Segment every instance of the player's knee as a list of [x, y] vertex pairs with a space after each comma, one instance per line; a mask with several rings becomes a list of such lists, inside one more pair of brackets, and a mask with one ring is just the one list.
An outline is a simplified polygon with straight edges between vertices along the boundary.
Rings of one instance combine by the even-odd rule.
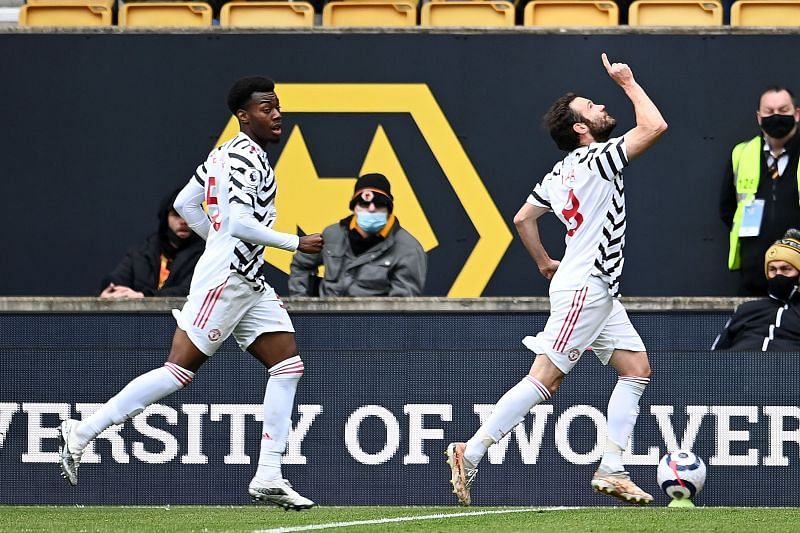
[[651, 379], [652, 375], [652, 370], [645, 352], [642, 352], [642, 356], [628, 362], [622, 372], [620, 372], [620, 377], [634, 377]]
[[643, 356], [640, 361], [636, 370], [636, 376], [638, 377], [650, 379], [652, 378], [652, 370], [647, 357], [646, 353], [643, 353]]

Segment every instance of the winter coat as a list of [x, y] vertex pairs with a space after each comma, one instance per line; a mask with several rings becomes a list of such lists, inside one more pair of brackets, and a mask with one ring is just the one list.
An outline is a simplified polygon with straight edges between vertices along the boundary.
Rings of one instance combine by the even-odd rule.
[[788, 304], [771, 297], [745, 302], [738, 307], [713, 345], [712, 349], [718, 350], [796, 352], [800, 350], [800, 309], [796, 306], [800, 305], [800, 295], [795, 294]]
[[[353, 251], [348, 238], [351, 216], [330, 226], [323, 231], [324, 245], [321, 253], [311, 254], [297, 252], [292, 261], [288, 288], [291, 296], [417, 296], [422, 293], [427, 270], [427, 257], [419, 242], [396, 221], [385, 239], [356, 257]], [[324, 278], [320, 280], [316, 277], [320, 264], [325, 266]], [[315, 289], [318, 282], [318, 294]]]
[[[101, 291], [111, 283], [128, 287], [135, 291], [141, 292], [146, 296], [184, 296], [188, 295], [194, 269], [205, 248], [205, 241], [195, 234], [183, 241], [179, 250], [169, 245], [169, 235], [168, 216], [179, 190], [177, 189], [162, 201], [158, 211], [159, 227], [158, 231], [152, 234], [142, 243], [131, 247], [118, 265], [101, 280]], [[162, 287], [158, 290], [162, 250], [166, 250], [172, 257], [169, 276]]]

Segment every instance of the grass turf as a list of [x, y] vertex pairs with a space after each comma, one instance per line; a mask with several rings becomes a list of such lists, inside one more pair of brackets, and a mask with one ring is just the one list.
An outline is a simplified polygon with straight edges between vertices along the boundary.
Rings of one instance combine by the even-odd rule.
[[[372, 520], [520, 509], [524, 508], [472, 507], [318, 507], [306, 512], [286, 512], [277, 508], [256, 506], [238, 507], [185, 506], [173, 507], [132, 507], [0, 506], [0, 531], [18, 532], [31, 531], [79, 531], [88, 532], [105, 531], [168, 532], [211, 531], [254, 531]], [[472, 531], [583, 532], [661, 531], [666, 532], [729, 532], [754, 531], [758, 533], [798, 531], [800, 527], [800, 508], [707, 508], [683, 509], [616, 507], [551, 510], [547, 509], [501, 514], [492, 514], [356, 525], [335, 528], [347, 532], [379, 531], [384, 532], [427, 531], [467, 533]]]

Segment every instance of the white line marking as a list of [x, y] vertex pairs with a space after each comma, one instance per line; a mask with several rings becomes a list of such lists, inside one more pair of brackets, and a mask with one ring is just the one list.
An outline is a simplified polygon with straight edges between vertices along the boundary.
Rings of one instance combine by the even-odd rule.
[[283, 533], [337, 528], [355, 526], [430, 520], [451, 518], [455, 517], [478, 516], [499, 514], [520, 513], [561, 510], [578, 509], [578, 507], [553, 507], [549, 508], [532, 508], [497, 510], [451, 513], [444, 513], [428, 515], [399, 517], [343, 522], [337, 522], [325, 524], [318, 524], [302, 526], [286, 527], [271, 529], [254, 531], [254, 533]]

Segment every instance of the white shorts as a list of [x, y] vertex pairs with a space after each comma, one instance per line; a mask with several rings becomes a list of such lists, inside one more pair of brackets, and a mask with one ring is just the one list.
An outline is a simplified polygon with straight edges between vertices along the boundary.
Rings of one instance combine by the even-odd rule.
[[644, 352], [645, 347], [621, 303], [609, 295], [607, 284], [597, 277], [591, 275], [585, 287], [579, 290], [557, 291], [550, 295], [551, 312], [544, 330], [535, 336], [527, 336], [521, 341], [525, 346], [536, 354], [545, 354], [565, 375], [573, 368], [585, 350], [591, 349], [603, 365], [607, 364], [615, 349]]
[[227, 338], [232, 334], [243, 351], [263, 333], [283, 331], [294, 332], [291, 320], [281, 300], [270, 286], [263, 290], [256, 289], [237, 274], [232, 273], [221, 285], [192, 291], [182, 309], [172, 311], [179, 328], [185, 331], [194, 345], [207, 356], [213, 355]]

